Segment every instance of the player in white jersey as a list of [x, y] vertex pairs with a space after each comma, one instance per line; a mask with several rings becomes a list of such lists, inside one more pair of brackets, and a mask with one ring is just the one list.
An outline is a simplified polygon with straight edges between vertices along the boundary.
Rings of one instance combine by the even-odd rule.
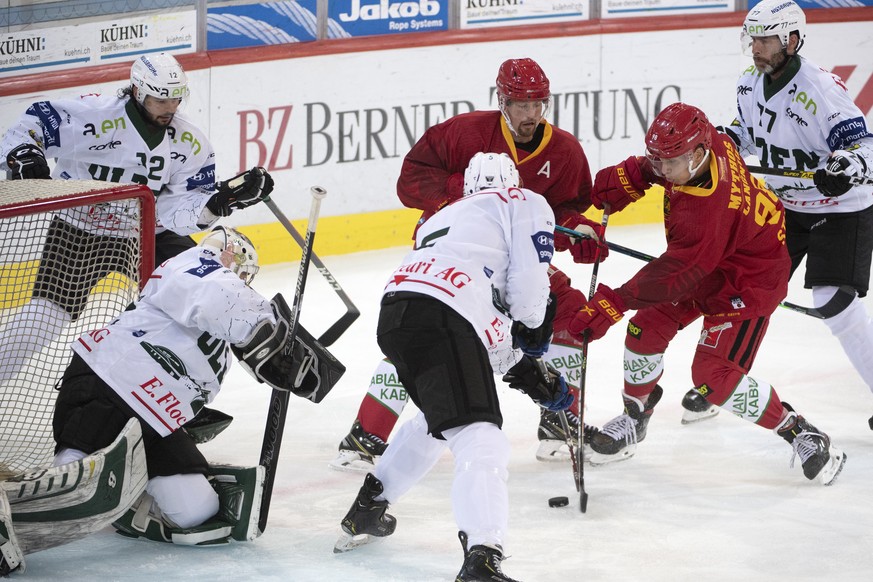
[[[260, 167], [226, 182], [216, 182], [215, 154], [205, 134], [177, 111], [189, 93], [186, 73], [172, 55], [162, 53], [138, 58], [131, 67], [130, 84], [115, 95], [93, 95], [33, 103], [0, 140], [0, 169], [4, 166], [10, 179], [37, 179], [94, 180], [145, 184], [156, 194], [156, 220], [155, 265], [196, 244], [188, 235], [210, 228], [218, 218], [261, 201], [272, 192], [273, 179]], [[130, 237], [138, 236], [131, 222], [109, 205], [100, 205], [84, 211], [59, 213], [49, 229], [32, 300], [17, 316], [19, 320], [53, 322], [39, 326], [42, 332], [23, 339], [11, 323], [0, 336], [0, 360], [4, 365], [0, 375], [0, 384], [15, 376], [31, 357], [56, 337], [82, 313], [90, 290], [108, 272], [89, 269], [72, 253], [58, 253], [58, 247], [74, 251], [82, 245], [101, 245], [112, 269], [130, 275], [123, 264], [113, 264], [112, 256], [125, 256]], [[54, 170], [50, 171], [46, 158], [56, 159]]]
[[521, 335], [528, 351], [542, 354], [551, 334], [531, 340], [543, 326], [552, 329], [546, 315], [549, 298], [548, 266], [554, 251], [554, 214], [544, 197], [518, 186], [518, 172], [507, 154], [479, 153], [472, 158], [465, 174], [464, 196], [441, 209], [418, 227], [414, 249], [389, 278], [384, 292], [377, 331], [378, 344], [396, 366], [400, 380], [421, 412], [401, 427], [372, 473], [368, 473], [353, 505], [341, 523], [347, 537], [340, 540], [334, 551], [344, 551], [393, 532], [397, 521], [385, 511], [429, 471], [447, 447], [454, 454], [456, 467], [451, 498], [465, 556], [458, 580], [512, 580], [501, 573], [502, 546], [508, 525], [507, 468], [510, 448], [505, 437], [493, 373], [511, 368], [505, 378], [513, 388], [522, 389], [542, 406], [558, 410], [566, 409], [573, 400], [562, 377], [553, 368], [544, 374], [531, 357], [512, 349], [513, 335]]
[[[329, 378], [318, 361], [307, 372], [301, 387], [289, 385], [298, 374], [302, 360], [301, 340], [294, 343], [287, 356], [282, 351], [288, 346], [289, 310], [279, 295], [270, 302], [248, 286], [258, 269], [257, 254], [250, 240], [235, 230], [218, 226], [197, 246], [166, 261], [154, 271], [134, 308], [124, 312], [107, 327], [85, 333], [72, 344], [75, 355], [60, 384], [53, 423], [57, 446], [55, 465], [67, 464], [109, 444], [131, 417], [141, 422], [149, 480], [144, 497], [115, 525], [123, 534], [188, 544], [215, 543], [228, 539], [246, 540], [255, 538], [263, 468], [211, 467], [196, 446], [197, 439], [188, 430], [192, 420], [216, 397], [229, 367], [232, 351], [260, 381], [307, 398]], [[239, 485], [246, 497], [224, 490], [225, 485]], [[223, 475], [212, 482], [206, 476]], [[233, 509], [217, 516], [219, 509]]]
[[745, 52], [755, 60], [737, 82], [738, 116], [727, 130], [744, 155], [756, 154], [763, 167], [815, 172], [815, 181], [783, 176], [766, 176], [767, 185], [781, 198], [786, 212], [786, 241], [794, 272], [806, 256], [805, 288], [811, 288], [815, 305], [826, 316], [824, 320], [867, 385], [873, 390], [873, 322], [859, 299], [868, 293], [873, 245], [873, 185], [853, 185], [852, 178], [873, 177], [873, 140], [864, 116], [849, 96], [840, 78], [816, 66], [798, 53], [804, 42], [806, 22], [804, 13], [792, 0], [764, 0], [749, 12], [744, 23], [742, 37]]

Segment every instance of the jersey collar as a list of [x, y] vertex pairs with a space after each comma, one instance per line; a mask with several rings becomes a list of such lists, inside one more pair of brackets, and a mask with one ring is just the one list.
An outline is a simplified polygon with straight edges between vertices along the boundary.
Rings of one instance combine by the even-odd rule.
[[500, 120], [502, 133], [507, 143], [513, 160], [517, 166], [523, 164], [537, 156], [542, 151], [543, 151], [550, 141], [552, 134], [552, 126], [544, 119], [540, 122], [544, 127], [544, 133], [540, 144], [535, 150], [520, 160], [518, 152], [514, 142], [513, 135], [506, 122], [505, 118], [501, 115]]
[[784, 88], [792, 80], [799, 70], [801, 65], [801, 56], [795, 55], [789, 59], [784, 68], [781, 76], [777, 79], [773, 79], [765, 73], [764, 78], [763, 93], [765, 100], [768, 100]]
[[156, 128], [148, 124], [143, 118], [132, 97], [131, 97], [125, 105], [126, 112], [134, 127], [140, 135], [150, 150], [155, 149], [163, 140], [166, 132], [166, 128]]

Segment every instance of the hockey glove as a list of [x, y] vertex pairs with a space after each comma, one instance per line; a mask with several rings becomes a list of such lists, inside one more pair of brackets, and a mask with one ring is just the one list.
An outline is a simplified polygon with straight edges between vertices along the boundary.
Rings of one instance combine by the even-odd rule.
[[538, 405], [552, 411], [558, 411], [565, 410], [571, 406], [574, 400], [574, 395], [568, 389], [566, 382], [561, 374], [549, 364], [545, 364], [549, 377], [544, 376], [536, 360], [529, 356], [525, 356], [502, 377], [511, 387], [526, 394]]
[[543, 322], [539, 327], [529, 328], [522, 323], [517, 321], [513, 322], [511, 332], [513, 339], [513, 348], [520, 349], [524, 354], [534, 357], [540, 357], [548, 351], [553, 333], [553, 322], [557, 308], [557, 298], [550, 292]]
[[615, 166], [607, 167], [599, 171], [596, 175], [591, 194], [592, 205], [599, 209], [604, 209], [607, 204], [610, 208], [610, 212], [617, 212], [622, 210], [631, 203], [637, 201], [645, 195], [645, 190], [651, 186], [643, 177], [639, 162], [636, 157], [632, 156]]
[[14, 180], [27, 179], [51, 179], [50, 170], [43, 152], [36, 146], [32, 144], [22, 144], [11, 151], [7, 156], [6, 162], [11, 171], [11, 175], [10, 179]]
[[852, 188], [849, 178], [855, 176], [863, 176], [867, 173], [868, 167], [864, 158], [854, 152], [843, 150], [838, 150], [832, 153], [824, 169], [815, 170], [814, 182], [819, 191], [826, 197], [837, 197], [842, 195]]
[[738, 149], [741, 147], [741, 140], [739, 134], [729, 126], [716, 126], [715, 128], [717, 132], [722, 133], [728, 136], [733, 142]]
[[217, 183], [217, 191], [207, 203], [206, 208], [215, 215], [222, 217], [229, 216], [233, 211], [251, 206], [267, 198], [273, 190], [274, 184], [273, 179], [263, 167], [255, 167], [250, 170], [242, 173], [228, 180]]
[[611, 289], [601, 283], [592, 298], [580, 309], [569, 323], [568, 328], [571, 333], [581, 335], [593, 341], [599, 339], [604, 336], [610, 327], [622, 319], [626, 308], [622, 299]]
[[601, 225], [578, 213], [563, 221], [562, 226], [584, 234], [588, 238], [579, 238], [556, 232], [555, 237], [555, 248], [559, 251], [569, 250], [575, 263], [593, 264], [597, 258], [598, 246], [600, 250], [599, 262], [603, 261], [609, 254], [609, 249], [605, 244], [601, 244], [601, 238], [598, 234]]

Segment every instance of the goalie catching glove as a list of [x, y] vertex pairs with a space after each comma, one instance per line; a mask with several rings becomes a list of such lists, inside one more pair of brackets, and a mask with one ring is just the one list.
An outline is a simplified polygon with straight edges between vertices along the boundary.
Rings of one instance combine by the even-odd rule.
[[233, 211], [251, 206], [269, 197], [273, 190], [274, 184], [273, 179], [263, 167], [255, 167], [228, 180], [217, 183], [217, 191], [206, 204], [206, 208], [216, 216], [223, 217], [229, 216]]
[[526, 394], [538, 405], [551, 411], [560, 411], [565, 410], [571, 406], [574, 400], [574, 396], [568, 389], [566, 382], [561, 374], [549, 364], [545, 364], [548, 376], [547, 378], [543, 373], [540, 366], [535, 359], [526, 355], [503, 376], [503, 381], [508, 383], [510, 387]]
[[276, 319], [275, 326], [267, 321], [261, 323], [245, 343], [232, 346], [232, 350], [244, 367], [261, 383], [266, 383], [276, 390], [290, 391], [296, 395], [316, 403], [321, 401], [345, 372], [345, 366], [304, 329], [302, 325], [298, 325], [296, 337], [290, 337], [291, 325], [291, 311], [281, 294], [276, 294], [270, 302]]

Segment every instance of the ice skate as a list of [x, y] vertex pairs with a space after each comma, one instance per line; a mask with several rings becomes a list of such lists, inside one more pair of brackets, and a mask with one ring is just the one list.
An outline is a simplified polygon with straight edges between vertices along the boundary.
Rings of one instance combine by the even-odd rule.
[[699, 388], [693, 388], [685, 394], [681, 403], [683, 408], [682, 424], [689, 424], [698, 422], [712, 418], [719, 413], [719, 407], [711, 403], [700, 393]]
[[349, 432], [339, 445], [339, 452], [336, 458], [328, 464], [331, 468], [342, 471], [357, 472], [365, 473], [373, 470], [376, 461], [384, 452], [387, 447], [387, 443], [377, 436], [363, 430], [360, 421], [356, 420]]
[[503, 574], [501, 568], [501, 562], [505, 559], [501, 546], [477, 545], [467, 549], [467, 535], [463, 532], [459, 532], [459, 536], [465, 555], [465, 559], [461, 569], [456, 578], [456, 582], [490, 581], [497, 582], [520, 582]]
[[804, 417], [797, 415], [787, 403], [783, 402], [783, 405], [790, 413], [774, 431], [793, 447], [790, 465], [793, 468], [795, 455], [800, 457], [804, 474], [808, 480], [817, 480], [825, 486], [832, 485], [845, 464], [846, 456], [842, 451], [832, 446], [828, 436], [807, 421]]
[[[570, 461], [569, 450], [567, 446], [567, 435], [563, 428], [560, 417], [560, 413], [543, 409], [541, 412], [540, 421], [537, 433], [539, 444], [536, 454], [537, 460], [545, 462]], [[579, 417], [570, 411], [565, 411], [570, 430], [570, 437], [573, 443], [578, 443], [578, 435]], [[585, 425], [583, 433], [583, 443], [588, 446], [592, 435], [599, 431], [596, 427]], [[583, 452], [585, 462], [590, 459], [590, 448], [586, 446]]]
[[590, 447], [591, 451], [590, 464], [595, 466], [628, 459], [634, 455], [637, 443], [643, 441], [646, 435], [647, 426], [654, 408], [663, 394], [662, 388], [656, 385], [655, 389], [649, 394], [645, 404], [636, 398], [624, 394], [625, 413], [607, 422], [591, 439]]
[[341, 522], [341, 526], [344, 534], [336, 543], [334, 549], [334, 553], [342, 553], [372, 542], [377, 538], [386, 537], [394, 532], [396, 525], [396, 518], [386, 513], [389, 504], [386, 500], [379, 501], [375, 500], [383, 491], [383, 485], [372, 473], [368, 473], [360, 490], [350, 509]]

